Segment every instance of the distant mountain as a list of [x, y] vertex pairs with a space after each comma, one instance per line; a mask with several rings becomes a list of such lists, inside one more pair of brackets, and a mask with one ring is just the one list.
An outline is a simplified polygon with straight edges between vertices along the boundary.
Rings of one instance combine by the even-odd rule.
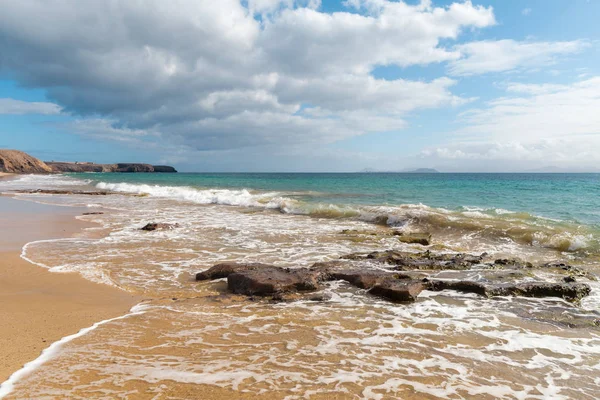
[[435, 169], [429, 168], [420, 168], [416, 169], [410, 170], [404, 170], [400, 172], [409, 173], [438, 173], [440, 172]]
[[398, 171], [392, 171], [378, 170], [371, 168], [366, 168], [358, 172], [361, 173], [438, 173], [440, 172], [435, 169], [429, 168], [407, 169], [402, 170]]

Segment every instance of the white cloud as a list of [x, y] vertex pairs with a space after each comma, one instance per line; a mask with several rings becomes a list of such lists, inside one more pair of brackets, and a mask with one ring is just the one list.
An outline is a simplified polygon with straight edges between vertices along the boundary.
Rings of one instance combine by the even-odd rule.
[[368, 74], [378, 65], [410, 66], [457, 59], [460, 53], [439, 43], [457, 39], [463, 30], [489, 26], [495, 23], [492, 7], [474, 6], [470, 1], [435, 8], [428, 0], [414, 6], [398, 1], [375, 0], [350, 2], [364, 11], [328, 13], [318, 11], [319, 0], [205, 0], [80, 2], [76, 0], [0, 0], [0, 68], [10, 72], [20, 83], [47, 90], [49, 99], [73, 115], [94, 118], [93, 122], [73, 127], [80, 133], [95, 137], [116, 138], [120, 136], [145, 140], [144, 131], [182, 145], [204, 150], [235, 148], [250, 146], [326, 143], [374, 131], [398, 129], [406, 126], [406, 115], [419, 109], [460, 105], [469, 101], [451, 93], [452, 80], [445, 78], [421, 81], [375, 79]]
[[[600, 161], [600, 83], [600, 76], [566, 85], [548, 84], [521, 84], [517, 83], [508, 85], [507, 90], [512, 96], [489, 101], [485, 107], [471, 110], [462, 114], [461, 122], [466, 126], [454, 134], [456, 139], [444, 145], [424, 150], [421, 156], [441, 160], [496, 160], [527, 162], [535, 162], [540, 165], [597, 166]], [[515, 167], [515, 165], [495, 164], [496, 170], [507, 170]]]
[[527, 16], [531, 14], [532, 10], [531, 8], [524, 8], [521, 12], [522, 15]]
[[61, 107], [55, 104], [47, 102], [30, 102], [22, 101], [10, 98], [0, 98], [0, 115], [5, 115], [9, 114], [16, 115], [34, 114], [51, 115], [59, 114], [61, 111]]
[[463, 76], [495, 72], [511, 71], [517, 69], [542, 67], [554, 64], [558, 56], [568, 55], [578, 53], [589, 46], [588, 42], [580, 40], [557, 42], [521, 42], [508, 40], [472, 42], [456, 46], [455, 50], [461, 54], [460, 58], [450, 62], [449, 69], [450, 73], [454, 75]]

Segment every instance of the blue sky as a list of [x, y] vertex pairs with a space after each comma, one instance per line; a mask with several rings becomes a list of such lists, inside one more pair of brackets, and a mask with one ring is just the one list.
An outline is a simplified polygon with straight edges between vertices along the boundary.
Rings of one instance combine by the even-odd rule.
[[172, 3], [149, 0], [142, 5], [124, 1], [84, 3], [73, 1], [0, 1], [0, 148], [18, 148], [46, 160], [170, 163], [188, 171], [356, 171], [364, 169], [391, 170], [428, 166], [445, 171], [528, 171], [553, 166], [566, 171], [591, 171], [600, 165], [600, 83], [599, 2], [582, 0], [463, 1], [311, 0], [227, 0], [220, 2], [180, 0], [177, 7]]

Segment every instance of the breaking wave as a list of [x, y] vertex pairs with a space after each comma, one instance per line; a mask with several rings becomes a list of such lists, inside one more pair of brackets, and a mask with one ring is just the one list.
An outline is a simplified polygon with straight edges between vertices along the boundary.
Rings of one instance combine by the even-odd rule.
[[208, 189], [189, 187], [100, 182], [96, 185], [98, 189], [208, 205], [208, 204], [247, 207], [278, 211], [285, 214], [304, 215], [319, 218], [352, 219], [395, 228], [401, 230], [426, 230], [433, 233], [450, 233], [464, 235], [474, 240], [507, 240], [523, 245], [547, 248], [563, 252], [575, 252], [583, 250], [594, 250], [600, 248], [599, 233], [592, 228], [568, 222], [545, 218], [526, 213], [494, 208], [487, 209], [464, 206], [457, 210], [431, 207], [421, 204], [405, 204], [393, 206], [379, 206], [332, 204], [307, 202], [293, 198], [298, 193], [266, 192], [257, 192], [245, 189]]

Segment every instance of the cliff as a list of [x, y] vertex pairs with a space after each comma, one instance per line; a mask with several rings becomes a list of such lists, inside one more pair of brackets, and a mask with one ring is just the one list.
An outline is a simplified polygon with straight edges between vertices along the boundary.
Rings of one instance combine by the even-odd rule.
[[60, 173], [63, 172], [108, 172], [131, 173], [145, 173], [166, 172], [175, 173], [177, 172], [175, 168], [168, 166], [153, 166], [149, 164], [132, 163], [105, 164], [62, 162], [45, 162], [54, 172]]
[[0, 172], [24, 174], [43, 173], [51, 173], [52, 169], [43, 162], [21, 151], [13, 150], [0, 150]]

